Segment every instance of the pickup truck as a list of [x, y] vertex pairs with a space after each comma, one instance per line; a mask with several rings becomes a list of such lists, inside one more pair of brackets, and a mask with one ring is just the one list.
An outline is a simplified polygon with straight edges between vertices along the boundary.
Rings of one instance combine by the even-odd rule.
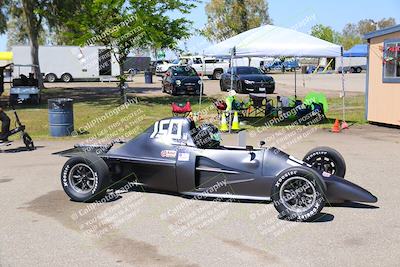
[[296, 61], [286, 61], [284, 62], [276, 61], [272, 63], [265, 66], [263, 66], [262, 70], [267, 73], [268, 73], [274, 70], [277, 71], [283, 71], [281, 72], [288, 71], [294, 71], [295, 69], [299, 69], [299, 63]]
[[221, 75], [229, 68], [229, 63], [219, 59], [213, 58], [204, 58], [200, 56], [185, 56], [175, 60], [171, 63], [167, 64], [163, 64], [157, 65], [156, 70], [156, 76], [163, 76], [169, 67], [183, 65], [189, 65], [195, 69], [198, 72], [196, 73], [203, 74], [204, 71], [204, 76], [206, 76], [210, 79], [217, 80], [221, 79]]

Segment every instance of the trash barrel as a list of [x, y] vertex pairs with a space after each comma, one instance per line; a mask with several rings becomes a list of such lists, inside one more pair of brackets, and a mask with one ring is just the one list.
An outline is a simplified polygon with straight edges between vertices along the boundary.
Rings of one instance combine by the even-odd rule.
[[303, 74], [307, 74], [307, 68], [309, 67], [305, 66], [301, 66], [301, 73]]
[[69, 136], [74, 130], [73, 106], [73, 100], [68, 98], [61, 98], [57, 99], [49, 99], [48, 102], [49, 126], [49, 130], [50, 136], [56, 137]]
[[152, 84], [153, 82], [153, 75], [151, 71], [145, 71], [144, 76], [145, 74], [145, 83], [148, 84]]

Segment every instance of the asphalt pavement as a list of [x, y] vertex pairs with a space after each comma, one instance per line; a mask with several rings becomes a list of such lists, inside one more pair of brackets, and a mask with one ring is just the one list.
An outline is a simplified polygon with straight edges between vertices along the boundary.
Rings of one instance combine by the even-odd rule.
[[[400, 130], [367, 125], [352, 127], [339, 135], [323, 130], [314, 130], [309, 128], [298, 134], [303, 138], [287, 143], [274, 138], [277, 129], [261, 129], [256, 133], [248, 133], [248, 143], [256, 145], [263, 139], [300, 158], [311, 148], [321, 145], [331, 146], [343, 153], [347, 163], [347, 179], [369, 190], [379, 198], [378, 203], [372, 205], [350, 204], [324, 208], [322, 216], [316, 221], [309, 223], [298, 223], [279, 220], [272, 204], [262, 203], [195, 200], [190, 200], [178, 196], [155, 193], [143, 193], [141, 188], [121, 187], [121, 197], [116, 200], [95, 205], [72, 202], [63, 192], [60, 182], [60, 171], [66, 159], [50, 154], [71, 147], [75, 141], [37, 141], [37, 151], [25, 151], [17, 140], [11, 147], [0, 147], [0, 208], [1, 212], [0, 229], [0, 266], [254, 266], [397, 266], [400, 255], [399, 166], [400, 150]], [[237, 135], [224, 136], [224, 143], [236, 145]]]

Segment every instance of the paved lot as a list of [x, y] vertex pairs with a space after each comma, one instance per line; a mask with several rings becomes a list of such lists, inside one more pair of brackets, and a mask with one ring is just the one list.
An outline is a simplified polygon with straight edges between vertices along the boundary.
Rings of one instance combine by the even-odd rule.
[[[339, 74], [313, 74], [309, 75], [297, 74], [297, 87], [299, 96], [304, 96], [310, 91], [321, 91], [330, 96], [338, 97], [341, 90], [342, 90], [341, 75]], [[146, 95], [155, 96], [166, 95], [161, 92], [161, 78], [154, 76], [153, 79], [153, 84], [145, 84], [143, 75], [139, 75], [134, 78], [133, 82], [129, 82], [129, 87], [139, 95]], [[294, 95], [294, 73], [289, 72], [285, 74], [271, 74], [274, 78], [276, 82], [276, 93], [282, 95]], [[345, 74], [345, 88], [349, 95], [360, 94], [365, 92], [365, 73], [359, 74]], [[95, 83], [91, 82], [76, 82], [68, 84], [60, 83], [46, 84], [46, 87], [51, 88], [57, 87], [76, 88], [82, 88], [86, 89], [91, 88], [106, 88], [115, 89], [116, 85], [116, 82], [109, 82], [108, 81]], [[221, 94], [219, 83], [219, 81], [211, 80], [204, 78], [205, 85], [204, 89], [206, 95], [213, 96]]]
[[[49, 154], [70, 147], [74, 142], [37, 142], [39, 148], [34, 152], [18, 151], [18, 141], [0, 155], [0, 208], [1, 212], [0, 235], [0, 266], [129, 266], [357, 266], [397, 266], [400, 253], [400, 212], [398, 207], [400, 191], [399, 180], [400, 130], [367, 125], [360, 127], [354, 127], [341, 134], [334, 134], [321, 130], [310, 130], [301, 134], [306, 138], [287, 147], [284, 143], [278, 145], [299, 158], [316, 145], [330, 145], [342, 152], [347, 161], [348, 168], [347, 179], [366, 187], [380, 199], [374, 206], [363, 205], [327, 207], [322, 211], [326, 214], [315, 223], [295, 223], [278, 220], [272, 204], [258, 203], [235, 203], [212, 201], [191, 201], [180, 197], [153, 193], [142, 193], [131, 190], [115, 201], [94, 206], [89, 204], [71, 202], [62, 191], [59, 179], [60, 171], [65, 159]], [[247, 141], [255, 146], [262, 139], [273, 136], [274, 130], [268, 130]], [[236, 142], [236, 136], [225, 136], [224, 142], [232, 144]], [[279, 143], [278, 140], [268, 139], [270, 143]]]

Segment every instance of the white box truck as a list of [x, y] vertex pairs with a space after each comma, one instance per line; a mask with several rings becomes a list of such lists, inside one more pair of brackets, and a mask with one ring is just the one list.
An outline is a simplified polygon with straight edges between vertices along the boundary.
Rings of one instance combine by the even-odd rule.
[[[109, 79], [119, 75], [119, 65], [113, 53], [105, 47], [99, 46], [89, 46], [85, 47], [73, 46], [39, 46], [39, 62], [41, 71], [46, 82], [52, 82], [61, 81], [65, 82], [78, 81], [95, 81], [103, 79]], [[29, 46], [12, 46], [13, 58], [14, 65], [27, 65], [32, 64]], [[29, 68], [22, 68], [19, 70], [14, 70], [13, 78], [18, 78], [21, 73], [28, 76], [31, 71]]]

